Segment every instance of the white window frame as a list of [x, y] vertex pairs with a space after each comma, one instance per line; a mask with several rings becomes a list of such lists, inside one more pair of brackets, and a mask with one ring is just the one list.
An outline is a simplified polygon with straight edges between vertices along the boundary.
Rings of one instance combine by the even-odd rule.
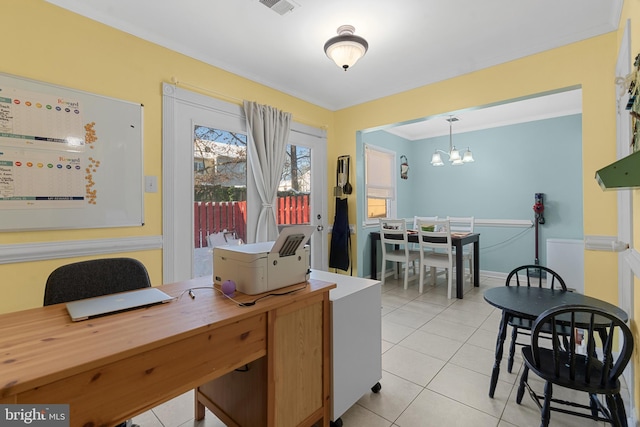
[[367, 177], [368, 163], [367, 151], [372, 150], [387, 154], [391, 156], [390, 165], [391, 186], [393, 187], [393, 197], [386, 199], [387, 207], [387, 217], [392, 218], [396, 218], [397, 214], [397, 190], [396, 157], [397, 156], [395, 151], [369, 144], [364, 144], [363, 151], [364, 177], [365, 185], [364, 198], [363, 202], [365, 211], [363, 225], [368, 226], [376, 225], [378, 222], [378, 218], [368, 218], [368, 209], [369, 190]]

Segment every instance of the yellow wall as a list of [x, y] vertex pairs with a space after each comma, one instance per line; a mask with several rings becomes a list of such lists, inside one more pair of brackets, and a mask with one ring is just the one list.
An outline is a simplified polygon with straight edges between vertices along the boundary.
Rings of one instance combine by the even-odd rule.
[[[492, 103], [577, 85], [583, 88], [583, 148], [584, 234], [616, 235], [617, 229], [616, 192], [602, 192], [593, 178], [595, 170], [615, 160], [615, 105], [614, 70], [623, 24], [619, 31], [385, 98], [335, 112], [329, 111], [94, 22], [39, 0], [2, 0], [3, 33], [11, 37], [3, 45], [0, 71], [144, 104], [144, 174], [161, 177], [162, 105], [161, 82], [171, 82], [172, 78], [227, 96], [226, 100], [246, 99], [268, 104], [293, 113], [294, 119], [309, 125], [328, 128], [328, 183], [332, 182], [332, 159], [341, 154], [355, 155], [356, 132], [363, 129]], [[41, 305], [43, 288], [48, 273], [57, 266], [74, 260], [67, 259], [13, 264], [0, 264], [0, 313]], [[93, 239], [132, 236], [161, 236], [161, 192], [144, 194], [145, 226], [130, 228], [9, 233], [0, 233], [0, 244]], [[615, 255], [597, 252], [585, 252], [585, 292], [614, 303], [617, 299], [617, 259]], [[162, 283], [162, 258], [159, 250], [122, 254], [140, 259], [148, 266], [153, 283]], [[640, 0], [626, 0], [621, 22], [640, 14]], [[632, 48], [635, 56], [640, 51], [640, 20], [632, 24]], [[640, 246], [640, 222], [635, 214], [635, 244]], [[638, 191], [634, 191], [634, 209], [640, 213]], [[333, 204], [329, 203], [329, 218], [333, 218]], [[351, 210], [350, 222], [355, 223], [355, 211]], [[640, 362], [637, 356], [633, 361], [640, 372]]]
[[[171, 82], [173, 78], [227, 96], [227, 101], [240, 103], [237, 99], [246, 99], [273, 106], [292, 113], [294, 120], [316, 127], [331, 126], [334, 114], [327, 110], [176, 53], [100, 24], [40, 0], [2, 0], [3, 33], [7, 42], [3, 43], [0, 72], [11, 74], [143, 104], [144, 110], [144, 174], [159, 177], [159, 193], [144, 193], [145, 226], [108, 229], [0, 233], [0, 245], [7, 244], [112, 238], [134, 236], [158, 236], [162, 234], [161, 214], [162, 210], [161, 185], [162, 99], [161, 82]], [[77, 258], [0, 265], [0, 313], [41, 306], [46, 276], [57, 266], [81, 259]], [[162, 255], [160, 250], [117, 254], [113, 256], [131, 256], [140, 260], [148, 267], [153, 284], [162, 284]]]

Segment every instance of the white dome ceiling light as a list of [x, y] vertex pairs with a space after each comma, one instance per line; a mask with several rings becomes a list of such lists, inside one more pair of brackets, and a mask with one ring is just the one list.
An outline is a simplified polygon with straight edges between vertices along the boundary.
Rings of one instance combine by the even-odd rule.
[[354, 35], [355, 29], [352, 25], [342, 25], [337, 30], [338, 35], [330, 39], [325, 43], [324, 48], [326, 55], [334, 61], [337, 65], [345, 70], [353, 66], [358, 60], [364, 56], [368, 49], [368, 43], [364, 38]]

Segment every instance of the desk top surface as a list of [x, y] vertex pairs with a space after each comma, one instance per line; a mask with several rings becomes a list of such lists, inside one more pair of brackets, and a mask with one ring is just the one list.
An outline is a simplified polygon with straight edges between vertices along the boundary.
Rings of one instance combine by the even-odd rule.
[[581, 304], [599, 308], [615, 314], [624, 321], [628, 321], [628, 316], [626, 312], [618, 307], [605, 301], [575, 292], [556, 290], [545, 288], [521, 286], [502, 286], [489, 289], [484, 294], [484, 298], [489, 304], [519, 316], [534, 319], [546, 310], [554, 307], [575, 304]]
[[321, 280], [327, 282], [336, 283], [336, 287], [330, 291], [330, 300], [335, 301], [348, 296], [369, 288], [374, 287], [380, 288], [381, 282], [377, 280], [373, 280], [349, 275], [317, 270], [312, 270], [310, 276], [313, 279]]
[[[64, 303], [0, 315], [0, 398], [55, 380], [174, 342], [207, 331], [211, 331], [237, 321], [287, 305], [315, 294], [327, 293], [335, 284], [312, 279], [301, 289], [283, 296], [274, 296], [262, 299], [252, 306], [241, 307], [212, 288], [211, 277], [202, 277], [159, 287], [166, 293], [177, 298], [173, 302], [76, 322], [71, 321]], [[246, 295], [235, 292], [234, 299], [240, 302], [251, 302], [264, 295]], [[302, 284], [281, 288], [278, 293], [300, 288]], [[186, 292], [193, 288], [194, 300]]]

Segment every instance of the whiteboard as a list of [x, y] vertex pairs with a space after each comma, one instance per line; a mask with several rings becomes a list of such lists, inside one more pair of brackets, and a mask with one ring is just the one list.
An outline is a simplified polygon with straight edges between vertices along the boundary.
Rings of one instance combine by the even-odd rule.
[[0, 231], [8, 231], [139, 226], [144, 224], [142, 105], [24, 78], [0, 73]]

